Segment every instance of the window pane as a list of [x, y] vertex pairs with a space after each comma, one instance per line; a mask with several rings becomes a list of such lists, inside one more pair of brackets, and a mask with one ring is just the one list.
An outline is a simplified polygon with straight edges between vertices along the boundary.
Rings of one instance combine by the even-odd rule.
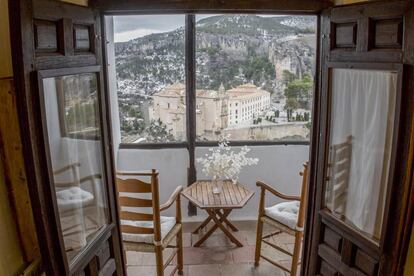
[[331, 73], [332, 82], [331, 91], [332, 97], [329, 157], [329, 163], [325, 195], [325, 205], [332, 213], [352, 227], [359, 229], [363, 234], [376, 241], [380, 239], [390, 165], [397, 87], [397, 73], [384, 71], [348, 69], [333, 69]]
[[98, 107], [97, 106], [98, 103], [96, 95], [89, 94], [92, 92], [96, 93], [97, 89], [96, 74], [85, 74], [79, 75], [65, 76], [60, 79], [63, 81], [56, 82], [57, 95], [59, 103], [59, 117], [61, 121], [61, 128], [62, 136], [67, 137], [76, 137], [96, 139], [99, 138], [100, 132], [98, 118], [95, 114], [97, 114]]
[[93, 73], [43, 79], [43, 93], [50, 157], [53, 173], [53, 181], [60, 220], [63, 240], [69, 264], [88, 246], [101, 228], [108, 223], [108, 207], [106, 199], [104, 176], [104, 164], [102, 158], [102, 143], [100, 139], [100, 123], [98, 99], [97, 76]]
[[116, 71], [122, 143], [177, 142], [184, 141], [186, 137], [186, 124], [184, 56], [185, 57], [184, 35], [185, 15], [141, 15], [137, 16], [114, 16]]
[[197, 108], [197, 137], [198, 141], [218, 140], [220, 136], [227, 136], [231, 140], [294, 140], [304, 141], [309, 140], [313, 85], [313, 77], [315, 69], [316, 16], [280, 16], [246, 15], [234, 14], [236, 15], [200, 15], [196, 16]]

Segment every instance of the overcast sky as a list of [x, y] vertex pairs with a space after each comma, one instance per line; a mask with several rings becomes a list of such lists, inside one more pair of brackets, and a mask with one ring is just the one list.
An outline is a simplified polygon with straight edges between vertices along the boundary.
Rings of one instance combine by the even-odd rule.
[[[153, 33], [167, 32], [176, 29], [185, 25], [185, 15], [134, 15], [132, 16], [114, 16], [114, 32], [115, 30], [114, 38], [115, 42], [120, 42], [127, 41]], [[197, 21], [203, 18], [213, 16], [215, 15], [197, 15], [196, 18]]]

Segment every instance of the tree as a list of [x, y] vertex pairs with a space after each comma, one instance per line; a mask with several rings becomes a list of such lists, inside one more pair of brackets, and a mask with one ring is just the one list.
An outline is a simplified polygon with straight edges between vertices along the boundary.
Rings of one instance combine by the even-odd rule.
[[141, 134], [143, 131], [145, 127], [144, 122], [142, 120], [136, 119], [133, 122], [132, 127], [133, 125], [133, 130], [134, 134]]
[[287, 98], [286, 103], [284, 107], [284, 108], [287, 112], [287, 117], [288, 121], [291, 121], [293, 113], [293, 111], [299, 108], [299, 104], [296, 98]]
[[174, 141], [174, 136], [172, 135], [170, 130], [167, 130], [167, 126], [165, 124], [164, 125], [160, 119], [156, 120], [152, 120], [150, 125], [149, 126], [145, 131], [149, 140], [152, 142], [169, 142]]
[[122, 119], [121, 126], [121, 130], [128, 134], [132, 129], [131, 125], [127, 122], [129, 121], [123, 120]]
[[308, 122], [310, 118], [310, 116], [309, 112], [305, 112], [304, 115], [304, 121]]
[[285, 110], [295, 110], [299, 108], [300, 106], [296, 98], [287, 98], [286, 103], [284, 107]]
[[288, 99], [292, 98], [296, 99], [298, 103], [300, 108], [305, 108], [306, 110], [309, 106], [309, 100], [312, 90], [313, 86], [313, 82], [311, 78], [307, 75], [302, 78], [303, 79], [293, 81], [288, 84], [284, 92], [286, 98], [288, 98]]

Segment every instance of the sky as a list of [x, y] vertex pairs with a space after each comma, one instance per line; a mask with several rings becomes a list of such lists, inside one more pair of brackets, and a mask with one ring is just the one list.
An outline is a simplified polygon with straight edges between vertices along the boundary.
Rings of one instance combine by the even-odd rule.
[[[166, 32], [174, 30], [185, 25], [185, 15], [134, 15], [130, 16], [114, 16], [114, 38], [115, 42], [122, 42], [127, 41], [150, 34], [155, 33]], [[204, 18], [214, 16], [210, 14], [208, 15], [197, 15], [196, 18], [197, 21]]]

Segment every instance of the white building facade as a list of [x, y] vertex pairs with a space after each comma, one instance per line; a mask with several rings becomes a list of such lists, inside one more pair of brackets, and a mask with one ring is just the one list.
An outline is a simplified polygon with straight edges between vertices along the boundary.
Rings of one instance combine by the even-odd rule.
[[226, 91], [226, 95], [229, 97], [228, 106], [229, 117], [228, 125], [231, 126], [251, 124], [253, 120], [259, 117], [266, 111], [270, 109], [270, 93], [266, 91], [259, 88], [252, 84], [244, 84], [232, 89]]

